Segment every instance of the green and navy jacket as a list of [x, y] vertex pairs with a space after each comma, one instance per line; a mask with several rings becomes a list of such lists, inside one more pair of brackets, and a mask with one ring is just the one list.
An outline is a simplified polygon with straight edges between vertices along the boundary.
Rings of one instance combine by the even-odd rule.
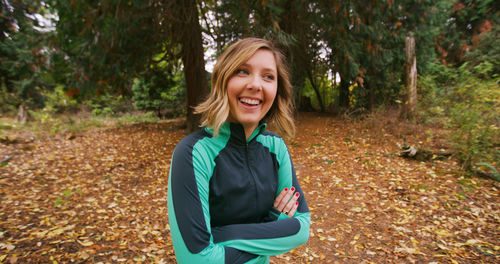
[[[303, 193], [297, 180], [289, 152], [282, 138], [266, 130], [266, 124], [261, 124], [247, 140], [243, 128], [240, 124], [226, 122], [222, 126], [218, 135], [214, 137], [212, 128], [205, 128], [182, 139], [175, 149], [172, 158], [168, 187], [168, 214], [171, 234], [177, 261], [181, 263], [269, 263], [269, 256], [281, 254], [307, 242], [309, 235], [310, 213]], [[273, 208], [274, 201], [281, 189], [293, 187], [300, 193], [298, 210], [292, 218]]]

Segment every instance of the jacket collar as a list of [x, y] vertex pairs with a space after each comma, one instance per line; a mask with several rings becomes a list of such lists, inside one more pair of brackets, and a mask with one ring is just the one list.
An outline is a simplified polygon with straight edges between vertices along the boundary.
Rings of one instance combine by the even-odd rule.
[[[245, 132], [243, 127], [240, 123], [224, 122], [219, 131], [219, 135], [217, 136], [227, 137], [233, 142], [245, 145], [254, 139], [257, 135], [266, 130], [267, 124], [265, 123], [260, 123], [257, 128], [253, 131], [252, 135], [247, 140], [245, 136]], [[213, 128], [208, 127], [204, 129], [210, 134], [213, 135]]]

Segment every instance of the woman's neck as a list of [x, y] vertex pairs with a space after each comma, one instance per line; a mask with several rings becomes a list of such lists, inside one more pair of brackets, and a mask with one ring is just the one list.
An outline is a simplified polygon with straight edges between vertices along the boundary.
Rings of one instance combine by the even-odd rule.
[[243, 128], [244, 128], [245, 136], [246, 140], [248, 140], [257, 127], [259, 125], [253, 125], [255, 124], [249, 125], [242, 124]]

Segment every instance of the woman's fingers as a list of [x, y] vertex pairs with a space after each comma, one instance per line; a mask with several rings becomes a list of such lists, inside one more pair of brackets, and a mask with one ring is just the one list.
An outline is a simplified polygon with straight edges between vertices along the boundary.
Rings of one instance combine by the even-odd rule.
[[291, 209], [288, 213], [287, 216], [292, 217], [293, 217], [298, 207], [298, 203], [299, 205], [298, 201], [295, 201], [295, 202]]
[[279, 210], [278, 207], [280, 203], [284, 196], [288, 193], [289, 189], [290, 188], [284, 188], [280, 193], [276, 199], [275, 200], [273, 205], [275, 208]]
[[[278, 201], [278, 205], [274, 207], [278, 210], [283, 212], [285, 211], [283, 211], [285, 207], [295, 191], [295, 189], [296, 188], [292, 187], [291, 188], [287, 190], [282, 198]], [[278, 200], [279, 196], [278, 198], [275, 200]]]
[[298, 199], [300, 195], [297, 191], [296, 193], [293, 194], [293, 196], [288, 202], [284, 208], [282, 212], [288, 215], [289, 216], [293, 216], [293, 214], [291, 214], [293, 208], [295, 207], [295, 210], [298, 204], [297, 198]]

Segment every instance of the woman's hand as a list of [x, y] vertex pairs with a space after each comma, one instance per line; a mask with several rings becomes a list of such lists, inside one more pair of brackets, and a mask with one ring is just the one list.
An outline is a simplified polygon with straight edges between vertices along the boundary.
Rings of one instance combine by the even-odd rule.
[[275, 200], [273, 205], [275, 209], [279, 210], [285, 214], [290, 217], [293, 217], [296, 211], [298, 206], [298, 202], [297, 199], [299, 198], [300, 194], [297, 192], [295, 192], [295, 188], [291, 186], [290, 190], [289, 188], [284, 188]]

